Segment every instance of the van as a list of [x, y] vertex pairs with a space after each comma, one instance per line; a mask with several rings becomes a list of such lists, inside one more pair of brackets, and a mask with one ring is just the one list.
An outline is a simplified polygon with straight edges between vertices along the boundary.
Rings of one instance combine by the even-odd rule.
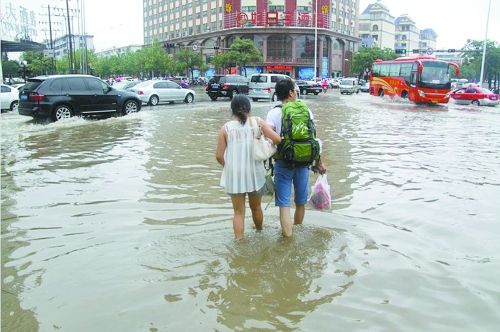
[[360, 87], [359, 89], [358, 79], [356, 78], [346, 78], [342, 79], [339, 86], [340, 92], [342, 94], [346, 93], [347, 94], [359, 93]]
[[300, 94], [300, 90], [293, 79], [287, 75], [281, 74], [253, 74], [250, 79], [249, 88], [249, 92], [248, 96], [254, 101], [258, 101], [260, 99], [268, 99], [274, 102], [277, 100], [275, 92], [275, 87], [276, 83], [283, 79], [291, 79], [294, 83], [298, 98]]

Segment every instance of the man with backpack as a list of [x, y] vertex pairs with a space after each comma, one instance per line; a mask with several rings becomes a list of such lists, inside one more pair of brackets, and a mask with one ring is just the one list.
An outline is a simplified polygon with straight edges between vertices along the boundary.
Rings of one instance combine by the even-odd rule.
[[316, 138], [316, 132], [313, 120], [313, 115], [304, 102], [298, 100], [294, 82], [289, 79], [283, 79], [276, 84], [275, 90], [277, 98], [282, 104], [274, 107], [267, 115], [266, 120], [282, 138], [275, 156], [275, 164], [274, 168], [275, 178], [275, 204], [279, 207], [280, 221], [283, 236], [288, 237], [292, 236], [292, 222], [290, 210], [291, 204], [291, 189], [293, 183], [294, 191], [295, 212], [293, 224], [302, 224], [305, 213], [305, 207], [308, 197], [309, 166], [321, 174], [327, 173], [320, 157], [320, 142]]

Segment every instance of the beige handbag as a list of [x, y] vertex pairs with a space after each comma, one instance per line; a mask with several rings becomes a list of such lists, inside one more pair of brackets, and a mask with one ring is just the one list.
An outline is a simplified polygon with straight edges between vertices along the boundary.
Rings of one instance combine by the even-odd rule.
[[[258, 161], [264, 161], [270, 158], [276, 153], [277, 149], [270, 139], [266, 138], [259, 126], [259, 137], [254, 137], [254, 159]], [[253, 118], [252, 118], [255, 122], [258, 125], [257, 121]]]

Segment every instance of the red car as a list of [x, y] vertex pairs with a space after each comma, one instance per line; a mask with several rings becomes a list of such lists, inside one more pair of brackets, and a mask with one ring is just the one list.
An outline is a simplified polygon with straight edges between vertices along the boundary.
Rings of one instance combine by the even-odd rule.
[[454, 99], [457, 104], [466, 104], [481, 105], [494, 106], [499, 104], [500, 99], [500, 95], [494, 93], [487, 89], [473, 86], [468, 86], [470, 87], [465, 87], [454, 90], [450, 95], [452, 99]]

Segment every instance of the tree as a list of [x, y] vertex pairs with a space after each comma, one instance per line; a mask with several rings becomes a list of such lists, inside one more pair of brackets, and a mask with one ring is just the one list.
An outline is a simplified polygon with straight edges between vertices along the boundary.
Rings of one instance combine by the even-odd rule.
[[9, 60], [4, 60], [6, 61], [2, 61], [1, 66], [2, 64], [3, 75], [6, 77], [17, 77], [20, 69], [20, 65], [17, 61]]
[[184, 48], [175, 53], [174, 58], [179, 64], [178, 68], [183, 72], [190, 71], [191, 75], [185, 75], [192, 78], [193, 78], [193, 72], [195, 68], [202, 68], [204, 63], [202, 55], [200, 53]]
[[52, 63], [50, 57], [45, 57], [42, 51], [28, 51], [22, 53], [21, 59], [27, 62], [27, 66], [29, 70], [30, 75], [34, 76], [39, 75], [46, 75], [52, 73]]
[[395, 52], [391, 49], [387, 48], [382, 49], [378, 47], [368, 48], [370, 47], [361, 48], [361, 49], [353, 55], [353, 58], [351, 70], [354, 73], [358, 73], [360, 78], [364, 73], [370, 69], [374, 61], [378, 59], [387, 60], [395, 59], [397, 56]]
[[263, 63], [263, 58], [260, 52], [257, 48], [252, 40], [248, 39], [244, 39], [236, 38], [231, 45], [229, 50], [218, 54], [214, 56], [212, 62], [217, 69], [223, 69], [234, 66], [239, 66], [244, 68], [245, 75], [246, 77], [246, 65], [255, 65]]
[[244, 39], [236, 38], [231, 45], [227, 57], [227, 59], [230, 63], [243, 68], [245, 73], [244, 76], [247, 77], [246, 70], [246, 65], [252, 65], [259, 64], [263, 63], [263, 59], [262, 55], [255, 45], [254, 41], [249, 39]]
[[163, 73], [165, 73], [172, 59], [168, 56], [160, 43], [155, 39], [152, 44], [145, 47], [141, 50], [141, 56], [143, 56], [143, 60], [144, 70], [149, 73], [151, 73], [151, 77], [159, 76]]
[[471, 81], [476, 81], [478, 82], [487, 80], [490, 88], [498, 89], [500, 76], [500, 44], [489, 40], [486, 41], [486, 51], [484, 72], [484, 76], [480, 81], [480, 76], [482, 61], [483, 41], [475, 40], [467, 40], [466, 44], [462, 49], [463, 53], [464, 63], [461, 68], [460, 77], [469, 79]]

